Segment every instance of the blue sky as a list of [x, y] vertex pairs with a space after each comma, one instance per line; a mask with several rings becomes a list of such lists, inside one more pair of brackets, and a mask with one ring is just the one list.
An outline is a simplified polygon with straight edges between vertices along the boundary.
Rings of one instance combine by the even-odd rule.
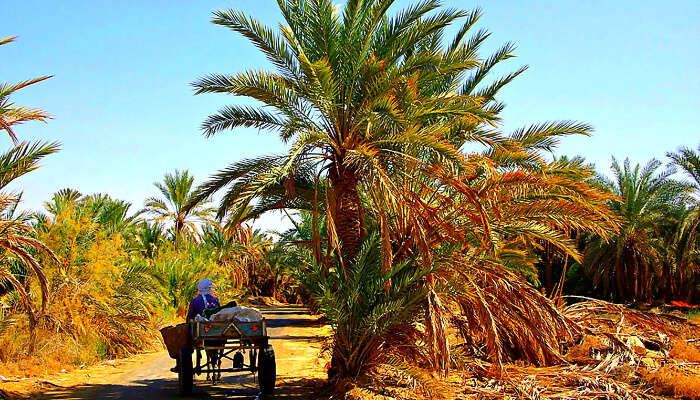
[[[48, 124], [30, 123], [15, 130], [22, 140], [56, 140], [62, 142], [63, 151], [46, 159], [43, 168], [22, 178], [16, 188], [24, 190], [25, 207], [36, 209], [57, 190], [69, 186], [84, 193], [105, 192], [133, 203], [139, 209], [145, 198], [156, 194], [152, 184], [168, 171], [188, 168], [200, 181], [232, 161], [285, 149], [274, 135], [253, 130], [222, 134], [209, 140], [201, 136], [199, 126], [206, 116], [236, 99], [222, 95], [193, 95], [189, 83], [207, 72], [226, 73], [268, 66], [256, 49], [234, 33], [209, 22], [212, 10], [232, 7], [242, 9], [271, 25], [280, 20], [274, 0], [202, 1], [45, 1], [10, 2], [3, 4], [0, 37], [19, 35], [18, 41], [0, 48], [0, 81], [14, 82], [51, 73], [54, 78], [26, 89], [12, 98], [18, 104], [45, 109], [55, 117]], [[566, 138], [558, 154], [581, 154], [607, 172], [611, 155], [642, 162], [683, 145], [695, 147], [700, 143], [700, 21], [700, 2], [693, 0], [662, 3], [655, 1], [472, 1], [444, 0], [445, 5], [463, 8], [482, 7], [484, 16], [478, 25], [493, 32], [484, 48], [485, 54], [507, 41], [516, 42], [518, 58], [506, 62], [497, 72], [507, 72], [527, 63], [531, 68], [502, 92], [500, 99], [509, 104], [504, 114], [506, 132], [530, 123], [552, 120], [571, 119], [588, 122], [597, 129], [592, 138]], [[280, 216], [270, 216], [257, 224], [272, 230], [286, 224]], [[0, 137], [9, 148], [9, 138]], [[399, 7], [411, 2], [398, 0]]]

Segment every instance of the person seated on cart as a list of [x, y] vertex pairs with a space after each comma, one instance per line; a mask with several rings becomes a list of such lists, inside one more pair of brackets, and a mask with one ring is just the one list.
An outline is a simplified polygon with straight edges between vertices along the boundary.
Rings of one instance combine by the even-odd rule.
[[187, 323], [193, 321], [197, 315], [204, 316], [204, 310], [212, 308], [216, 308], [220, 307], [219, 299], [211, 294], [213, 283], [210, 279], [205, 279], [201, 280], [197, 286], [198, 294], [190, 303], [186, 319]]
[[[191, 300], [186, 318], [187, 323], [194, 322], [198, 315], [204, 317], [205, 315], [205, 310], [216, 309], [220, 307], [220, 303], [219, 299], [211, 294], [213, 287], [213, 283], [210, 279], [204, 278], [197, 284], [198, 295]], [[211, 365], [213, 367], [220, 364], [219, 351], [214, 350], [206, 352], [208, 361]], [[218, 375], [213, 375], [215, 381]], [[209, 373], [207, 373], [207, 380], [209, 380]]]
[[[198, 315], [205, 317], [209, 317], [209, 313], [214, 313], [223, 308], [237, 306], [236, 302], [232, 301], [221, 307], [219, 299], [211, 294], [213, 287], [213, 282], [209, 279], [204, 278], [200, 281], [197, 287], [198, 295], [190, 303], [186, 319], [187, 322], [193, 322]], [[211, 350], [206, 352], [209, 364], [220, 367], [221, 363], [221, 350]], [[237, 352], [234, 356], [234, 367], [239, 368], [243, 366], [243, 353]], [[226, 342], [208, 341], [205, 344], [217, 346], [223, 346]], [[222, 374], [218, 373], [213, 375], [213, 380], [220, 380]], [[207, 381], [210, 375], [207, 372]], [[204, 312], [208, 310], [208, 314]]]
[[[197, 286], [198, 294], [196, 297], [191, 300], [186, 318], [186, 322], [189, 323], [194, 321], [197, 315], [203, 316], [206, 309], [219, 307], [220, 305], [219, 299], [212, 295], [211, 294], [213, 283], [210, 279], [205, 278], [200, 281]], [[171, 368], [171, 371], [177, 372], [179, 368], [179, 359], [175, 367]]]

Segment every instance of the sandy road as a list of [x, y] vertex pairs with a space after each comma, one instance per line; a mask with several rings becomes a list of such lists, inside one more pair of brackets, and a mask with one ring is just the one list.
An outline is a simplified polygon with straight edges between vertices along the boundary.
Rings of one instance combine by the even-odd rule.
[[[195, 389], [192, 397], [182, 397], [177, 394], [177, 375], [169, 371], [175, 362], [164, 351], [139, 357], [115, 368], [111, 373], [93, 377], [86, 383], [70, 387], [55, 387], [35, 397], [37, 399], [145, 399], [152, 400], [177, 398], [208, 399], [217, 399], [221, 398], [247, 400], [254, 400], [258, 394], [257, 384], [250, 373], [230, 374], [223, 376], [224, 383], [212, 385], [204, 381], [202, 376], [195, 380]], [[297, 306], [282, 306], [264, 309], [277, 362], [277, 389], [273, 399], [311, 399], [322, 383], [324, 361], [318, 359], [323, 337], [328, 333], [327, 327], [317, 323], [315, 318], [309, 315], [304, 308]]]

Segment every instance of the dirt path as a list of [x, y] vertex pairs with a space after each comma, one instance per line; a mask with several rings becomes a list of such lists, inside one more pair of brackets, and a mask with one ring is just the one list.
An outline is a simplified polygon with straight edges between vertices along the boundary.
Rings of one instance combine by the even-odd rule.
[[[281, 306], [262, 310], [268, 319], [269, 332], [276, 355], [277, 369], [277, 388], [274, 399], [311, 399], [322, 384], [324, 362], [318, 359], [323, 337], [328, 334], [328, 328], [320, 324], [300, 306]], [[54, 387], [34, 398], [39, 399], [146, 399], [150, 400], [179, 398], [177, 390], [177, 375], [169, 371], [175, 362], [164, 351], [136, 357], [125, 361], [114, 367], [107, 366], [105, 373], [95, 372], [87, 378], [85, 382], [72, 387]], [[222, 398], [246, 400], [254, 400], [258, 394], [257, 385], [250, 373], [241, 373], [224, 376], [224, 382], [213, 386], [205, 382], [202, 376], [195, 380], [195, 389], [191, 399], [215, 399]]]

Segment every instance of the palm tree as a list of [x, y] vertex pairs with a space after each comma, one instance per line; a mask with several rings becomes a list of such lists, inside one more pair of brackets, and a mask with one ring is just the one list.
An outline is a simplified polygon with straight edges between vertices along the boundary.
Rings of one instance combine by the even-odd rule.
[[[22, 196], [0, 192], [0, 274], [0, 279], [6, 280], [20, 295], [27, 314], [32, 338], [29, 351], [33, 352], [35, 335], [34, 330], [39, 319], [44, 314], [48, 295], [47, 280], [38, 261], [35, 257], [37, 253], [45, 253], [53, 262], [58, 262], [52, 251], [34, 237], [34, 227], [30, 224], [34, 217], [27, 212], [17, 213], [17, 208]], [[15, 146], [0, 155], [0, 191], [10, 183], [21, 176], [38, 168], [40, 159], [59, 150], [58, 143], [19, 143], [12, 127], [31, 120], [44, 121], [50, 116], [41, 110], [17, 106], [9, 100], [10, 95], [21, 89], [51, 77], [46, 76], [14, 84], [0, 83], [0, 130], [6, 131]], [[28, 279], [22, 284], [10, 266], [32, 271], [38, 280], [41, 293], [41, 305], [38, 311], [34, 305]], [[15, 37], [0, 39], [0, 46], [14, 41]]]
[[[70, 211], [79, 219], [84, 217], [95, 223], [109, 235], [114, 234], [119, 234], [125, 239], [131, 239], [137, 228], [141, 211], [129, 215], [131, 204], [125, 201], [111, 198], [108, 194], [100, 194], [84, 195], [75, 189], [65, 188], [54, 193], [52, 200], [44, 202], [44, 207], [54, 220], [65, 212]], [[38, 228], [43, 229], [48, 218], [42, 215], [39, 219]]]
[[132, 204], [122, 200], [112, 198], [106, 194], [93, 194], [84, 198], [85, 206], [94, 217], [92, 218], [109, 234], [119, 234], [126, 238], [131, 238], [137, 227], [141, 211], [131, 214], [128, 212]]
[[595, 286], [602, 285], [602, 294], [622, 300], [646, 301], [651, 299], [653, 294], [664, 275], [664, 255], [666, 250], [661, 235], [661, 228], [668, 223], [668, 216], [674, 214], [674, 210], [682, 206], [682, 202], [689, 190], [688, 185], [669, 179], [674, 170], [659, 171], [662, 162], [653, 159], [644, 166], [637, 165], [633, 168], [627, 158], [621, 166], [613, 157], [612, 168], [615, 178], [614, 182], [602, 177], [600, 182], [619, 198], [610, 201], [610, 207], [624, 219], [620, 232], [611, 240], [594, 237], [585, 247], [584, 266], [592, 276]]
[[672, 164], [680, 168], [691, 180], [690, 184], [693, 191], [694, 197], [690, 199], [688, 207], [682, 210], [675, 228], [670, 235], [671, 260], [669, 267], [673, 273], [673, 277], [669, 279], [670, 283], [667, 293], [672, 293], [677, 297], [689, 302], [693, 302], [698, 293], [698, 275], [700, 270], [700, 210], [700, 145], [696, 151], [683, 146], [676, 152], [666, 154], [672, 160]]
[[44, 208], [51, 214], [55, 216], [61, 214], [66, 209], [75, 207], [83, 196], [78, 190], [70, 188], [65, 188], [55, 192], [49, 201], [44, 202]]
[[681, 168], [686, 175], [692, 180], [693, 189], [698, 193], [700, 193], [700, 144], [696, 151], [693, 150], [687, 147], [682, 147], [677, 150], [677, 152], [671, 152], [667, 153], [667, 157], [671, 158], [673, 164]]
[[206, 223], [202, 228], [202, 243], [203, 247], [209, 250], [211, 258], [215, 260], [220, 267], [228, 283], [234, 288], [242, 288], [249, 280], [249, 272], [246, 264], [243, 258], [252, 254], [246, 250], [246, 240], [245, 235], [241, 235], [243, 227], [239, 229], [231, 230], [215, 222]]
[[[507, 136], [496, 130], [503, 105], [494, 98], [500, 89], [524, 71], [525, 67], [485, 85], [486, 77], [496, 64], [512, 57], [513, 45], [508, 43], [488, 58], [480, 58], [477, 50], [489, 34], [482, 30], [468, 38], [468, 33], [480, 17], [480, 11], [439, 10], [439, 1], [426, 0], [389, 16], [388, 10], [394, 1], [364, 0], [350, 1], [340, 10], [329, 1], [277, 0], [286, 24], [276, 31], [237, 10], [217, 11], [212, 21], [242, 34], [264, 53], [277, 71], [248, 71], [232, 75], [209, 75], [194, 83], [196, 93], [226, 93], [256, 99], [262, 107], [231, 105], [210, 116], [203, 124], [204, 135], [211, 136], [228, 129], [251, 127], [275, 132], [291, 146], [286, 154], [265, 156], [235, 163], [218, 173], [198, 189], [195, 199], [208, 197], [226, 187], [219, 209], [220, 218], [229, 213], [237, 219], [252, 202], [258, 210], [291, 208], [310, 211], [314, 220], [311, 241], [316, 262], [323, 261], [326, 273], [333, 273], [331, 250], [339, 254], [340, 270], [352, 270], [369, 222], [379, 227], [383, 273], [391, 270], [392, 265], [419, 254], [422, 265], [431, 266], [435, 255], [449, 247], [468, 247], [458, 265], [477, 271], [481, 261], [496, 270], [487, 272], [503, 280], [518, 279], [502, 270], [507, 265], [534, 263], [527, 253], [534, 240], [549, 241], [573, 254], [572, 244], [563, 231], [573, 224], [600, 232], [596, 224], [612, 225], [609, 214], [599, 207], [600, 194], [565, 177], [552, 177], [540, 152], [552, 150], [562, 135], [590, 133], [589, 125], [566, 121], [532, 125]], [[436, 275], [425, 276], [428, 287], [426, 321], [428, 341], [443, 356], [435, 364], [447, 369], [449, 358]], [[527, 306], [538, 307], [559, 330], [563, 324], [554, 308], [518, 283], [518, 295], [529, 296]], [[532, 354], [546, 353], [548, 361], [555, 358], [556, 331], [553, 327]], [[321, 260], [319, 214], [324, 213], [328, 236], [325, 260]], [[454, 38], [445, 41], [445, 29], [461, 19], [463, 23]], [[446, 280], [461, 273], [448, 262], [443, 262]], [[478, 145], [487, 148], [482, 154], [467, 155], [461, 149]], [[464, 276], [458, 283], [471, 290], [475, 287]], [[510, 326], [532, 326], [525, 317]], [[511, 209], [504, 207], [515, 197], [521, 202]], [[462, 305], [480, 299], [464, 295]], [[484, 322], [487, 331], [502, 320]], [[391, 280], [383, 283], [385, 292], [393, 290]], [[333, 367], [340, 367], [342, 360], [334, 357]], [[516, 338], [502, 347], [516, 347]], [[592, 195], [596, 199], [587, 205], [585, 200]], [[489, 342], [496, 355], [495, 339]], [[551, 206], [565, 206], [553, 213]]]
[[[34, 216], [27, 212], [17, 213], [17, 206], [21, 199], [21, 195], [9, 194], [0, 192], [0, 279], [5, 280], [19, 293], [26, 311], [32, 338], [29, 351], [33, 352], [34, 342], [34, 330], [40, 318], [44, 315], [48, 296], [48, 289], [47, 280], [36, 256], [39, 252], [46, 254], [51, 261], [58, 263], [56, 256], [45, 244], [35, 238], [35, 230], [31, 223]], [[48, 155], [58, 151], [58, 145], [54, 143], [37, 143], [31, 144], [21, 143], [8, 151], [0, 154], [0, 191], [4, 190], [9, 183], [23, 175], [38, 168], [39, 161]], [[41, 293], [41, 304], [38, 310], [34, 304], [28, 279], [23, 281], [16, 273], [17, 268], [32, 272], [38, 280]], [[25, 278], [30, 274], [24, 273]]]
[[[12, 128], [15, 125], [34, 120], [45, 122], [50, 116], [42, 110], [36, 109], [31, 109], [16, 105], [9, 101], [9, 96], [15, 92], [23, 88], [50, 78], [52, 76], [45, 76], [38, 78], [32, 79], [15, 84], [4, 83], [0, 83], [0, 130], [5, 130], [15, 145], [18, 144], [18, 140]], [[0, 39], [0, 45], [4, 45], [14, 41], [17, 37], [11, 37]]]
[[[151, 197], [145, 201], [145, 211], [156, 216], [156, 221], [165, 221], [171, 223], [177, 239], [183, 231], [192, 235], [197, 235], [197, 223], [203, 222], [210, 218], [213, 210], [209, 207], [205, 198], [194, 199], [194, 179], [187, 170], [183, 171], [176, 170], [174, 174], [166, 173], [162, 182], [157, 182], [153, 185], [162, 193], [162, 198]], [[185, 207], [188, 203], [191, 207]]]

